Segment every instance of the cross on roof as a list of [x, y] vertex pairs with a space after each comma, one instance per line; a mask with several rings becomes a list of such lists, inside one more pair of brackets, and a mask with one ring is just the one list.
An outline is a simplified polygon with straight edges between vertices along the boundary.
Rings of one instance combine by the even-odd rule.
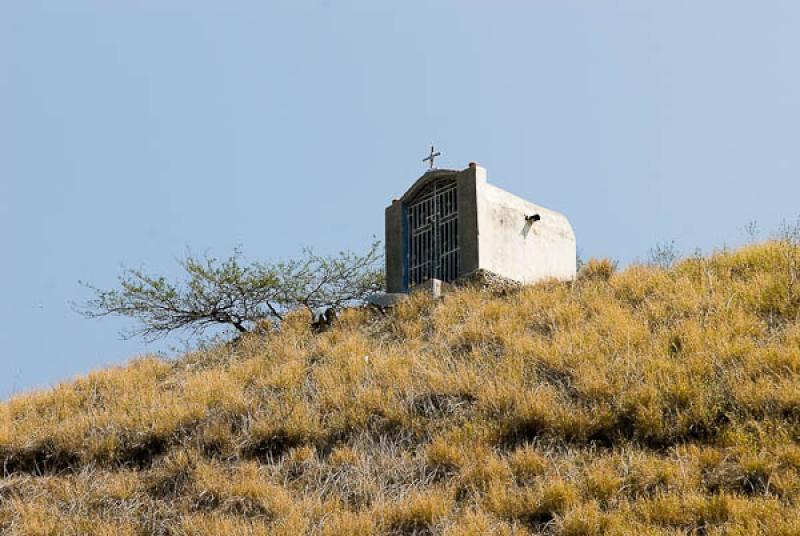
[[433, 145], [432, 144], [430, 151], [430, 155], [422, 160], [424, 161], [422, 162], [429, 162], [430, 164], [430, 170], [434, 169], [435, 158], [441, 156], [441, 152], [436, 152]]

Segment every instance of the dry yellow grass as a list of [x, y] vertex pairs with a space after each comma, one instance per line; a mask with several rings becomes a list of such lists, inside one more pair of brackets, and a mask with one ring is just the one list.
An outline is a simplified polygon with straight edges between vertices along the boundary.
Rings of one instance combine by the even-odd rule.
[[146, 358], [0, 404], [0, 531], [4, 534], [289, 534], [599, 535], [604, 534], [800, 534], [800, 295], [788, 243], [771, 242], [681, 262], [670, 271], [637, 265], [617, 274], [609, 261], [590, 261], [574, 284], [547, 282], [501, 296], [466, 288], [437, 301], [416, 295], [386, 316], [364, 310], [347, 311], [333, 331], [312, 335], [302, 315], [290, 317], [279, 332], [256, 335], [170, 361]]

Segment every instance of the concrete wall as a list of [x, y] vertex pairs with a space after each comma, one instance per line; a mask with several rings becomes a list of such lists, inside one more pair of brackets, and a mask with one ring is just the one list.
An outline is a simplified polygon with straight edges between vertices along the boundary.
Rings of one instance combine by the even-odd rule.
[[398, 200], [393, 200], [392, 204], [385, 209], [385, 263], [387, 292], [393, 293], [404, 292], [406, 275], [405, 254], [407, 241], [405, 227], [405, 216], [402, 202]]
[[[576, 272], [576, 239], [572, 228], [565, 216], [555, 211], [534, 204], [487, 183], [478, 184], [478, 211], [479, 267], [504, 277], [525, 283], [531, 283], [548, 278], [567, 280], [574, 279]], [[539, 214], [542, 219], [534, 222], [526, 221], [525, 216]]]
[[472, 165], [459, 173], [457, 178], [459, 217], [459, 247], [460, 253], [459, 276], [469, 274], [479, 268], [479, 235], [478, 194], [480, 186], [486, 184], [486, 169], [476, 165]]

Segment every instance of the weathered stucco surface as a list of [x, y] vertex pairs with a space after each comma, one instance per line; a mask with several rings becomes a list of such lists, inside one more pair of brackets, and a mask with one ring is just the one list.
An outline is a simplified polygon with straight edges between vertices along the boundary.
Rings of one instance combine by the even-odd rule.
[[[565, 215], [527, 201], [485, 182], [478, 184], [478, 221], [479, 267], [504, 277], [524, 283], [530, 283], [549, 278], [569, 280], [574, 278], [576, 271], [576, 239], [572, 228]], [[528, 221], [525, 216], [540, 215], [539, 221]]]

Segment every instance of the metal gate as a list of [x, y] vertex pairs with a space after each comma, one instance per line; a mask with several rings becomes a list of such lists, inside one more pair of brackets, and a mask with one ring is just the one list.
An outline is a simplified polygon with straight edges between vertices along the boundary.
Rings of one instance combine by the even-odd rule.
[[458, 277], [459, 269], [458, 218], [457, 191], [455, 181], [450, 179], [436, 181], [429, 185], [410, 202], [407, 209], [407, 215], [409, 231], [408, 262], [409, 287], [413, 287], [433, 278], [451, 282]]

